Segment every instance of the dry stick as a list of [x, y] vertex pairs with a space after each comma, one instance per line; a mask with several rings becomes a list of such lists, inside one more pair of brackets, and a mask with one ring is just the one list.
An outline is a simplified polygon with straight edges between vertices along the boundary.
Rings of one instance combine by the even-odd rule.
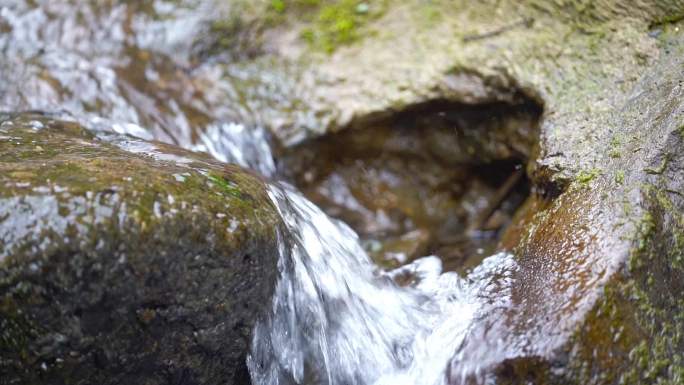
[[516, 170], [508, 177], [504, 183], [496, 192], [493, 198], [489, 201], [489, 205], [487, 207], [482, 213], [473, 223], [469, 228], [469, 232], [481, 230], [492, 215], [510, 192], [520, 180], [524, 174], [523, 168]]
[[524, 18], [519, 21], [508, 25], [503, 26], [495, 30], [490, 31], [480, 34], [468, 35], [462, 38], [463, 42], [468, 42], [480, 40], [496, 36], [522, 26], [529, 28], [533, 25], [533, 19], [529, 18]]

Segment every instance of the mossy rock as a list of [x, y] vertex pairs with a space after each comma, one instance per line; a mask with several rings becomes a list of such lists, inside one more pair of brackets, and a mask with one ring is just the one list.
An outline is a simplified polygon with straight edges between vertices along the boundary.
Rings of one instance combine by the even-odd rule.
[[253, 324], [272, 294], [277, 274], [276, 228], [280, 222], [261, 179], [241, 169], [213, 161], [206, 157], [169, 146], [123, 137], [112, 137], [112, 142], [100, 140], [75, 123], [37, 115], [3, 116], [0, 125], [0, 376], [1, 384], [111, 384], [122, 383], [159, 384], [234, 384], [248, 382], [245, 362]]
[[[270, 83], [270, 96], [246, 89], [245, 97], [255, 102], [267, 118], [265, 123], [286, 146], [341, 130], [367, 127], [378, 116], [388, 116], [437, 99], [474, 105], [496, 102], [515, 103], [521, 94], [542, 106], [539, 152], [528, 167], [537, 195], [518, 216], [520, 221], [504, 239], [505, 246], [516, 254], [517, 267], [499, 283], [506, 289], [489, 299], [494, 303], [510, 300], [478, 320], [449, 371], [451, 382], [458, 385], [465, 378], [484, 383], [495, 377], [501, 384], [683, 384], [682, 364], [684, 313], [682, 212], [684, 208], [682, 127], [684, 123], [684, 61], [684, 3], [680, 0], [654, 1], [435, 1], [389, 1], [383, 16], [364, 25], [366, 37], [336, 48], [332, 54], [314, 52], [304, 39], [276, 39], [270, 45], [272, 54], [243, 65], [285, 75]], [[279, 36], [297, 36], [297, 24], [282, 24]]]
[[466, 360], [452, 364], [451, 372], [458, 375], [474, 368], [504, 384], [680, 384], [684, 382], [684, 219], [684, 140], [679, 131], [684, 114], [683, 36], [672, 29], [663, 32], [660, 43], [663, 50], [659, 58], [640, 79], [629, 98], [604, 120], [605, 129], [627, 139], [619, 141], [622, 155], [603, 164], [600, 171], [591, 169], [581, 173], [560, 191], [550, 196], [534, 195], [518, 214], [518, 223], [504, 236], [503, 245], [516, 254], [516, 266], [501, 284], [509, 301], [506, 305], [494, 309], [481, 320], [462, 349]]
[[[255, 69], [254, 76], [235, 83], [247, 100], [260, 107], [265, 124], [286, 147], [338, 131], [368, 127], [380, 116], [390, 116], [436, 100], [472, 105], [519, 102], [521, 96], [542, 106], [538, 152], [527, 167], [536, 193], [518, 216], [519, 221], [504, 238], [504, 246], [515, 253], [516, 267], [498, 283], [502, 289], [486, 301], [498, 305], [477, 321], [448, 371], [451, 383], [552, 384], [683, 384], [684, 288], [684, 228], [681, 214], [684, 210], [683, 155], [684, 99], [684, 3], [680, 0], [652, 1], [428, 1], [389, 1], [381, 17], [364, 24], [365, 37], [335, 48], [334, 52], [318, 53], [300, 34], [304, 25], [282, 23], [274, 40], [264, 39], [270, 53], [240, 65]], [[263, 72], [281, 75], [264, 78]]]

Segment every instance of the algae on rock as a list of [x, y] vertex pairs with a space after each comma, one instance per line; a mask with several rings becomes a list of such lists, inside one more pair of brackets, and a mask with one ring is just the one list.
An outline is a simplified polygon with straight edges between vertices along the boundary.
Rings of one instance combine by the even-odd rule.
[[[383, 15], [364, 26], [374, 34], [324, 54], [310, 48], [300, 34], [296, 23], [271, 26], [286, 38], [266, 39], [270, 51], [246, 65], [269, 62], [264, 72], [283, 74], [275, 84], [254, 76], [256, 84], [269, 84], [278, 96], [265, 99], [257, 92], [247, 89], [244, 95], [262, 107], [264, 123], [286, 147], [338, 131], [369, 127], [372, 123], [435, 100], [472, 105], [532, 99], [542, 106], [539, 151], [527, 168], [537, 195], [532, 197], [503, 241], [507, 248], [515, 251], [521, 268], [513, 284], [518, 303], [501, 317], [508, 323], [501, 331], [511, 349], [495, 345], [481, 358], [481, 339], [465, 343], [466, 357], [505, 382], [596, 384], [633, 383], [678, 383], [682, 381], [682, 310], [681, 263], [682, 161], [683, 91], [684, 1], [562, 1], [433, 1], [389, 1]], [[456, 362], [450, 371], [457, 374], [460, 364]]]
[[100, 140], [77, 124], [43, 115], [4, 116], [0, 125], [0, 357], [3, 384], [37, 384], [73, 382], [164, 384], [177, 381], [197, 383], [241, 383], [248, 380], [245, 363], [253, 323], [270, 297], [277, 277], [276, 229], [280, 221], [261, 180], [243, 170], [170, 146], [124, 137], [111, 137], [111, 143]]

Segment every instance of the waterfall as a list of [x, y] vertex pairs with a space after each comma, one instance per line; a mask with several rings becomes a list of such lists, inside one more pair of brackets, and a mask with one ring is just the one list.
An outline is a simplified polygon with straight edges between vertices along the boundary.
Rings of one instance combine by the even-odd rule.
[[[452, 272], [443, 273], [440, 258], [428, 256], [393, 271], [385, 272], [377, 268], [366, 254], [353, 230], [341, 222], [330, 218], [293, 188], [283, 183], [270, 186], [270, 195], [284, 221], [286, 229], [279, 236], [279, 278], [270, 310], [255, 326], [251, 352], [248, 363], [253, 383], [261, 385], [308, 384], [410, 384], [437, 385], [447, 383], [446, 371], [473, 322], [486, 307], [479, 298], [488, 285], [488, 277], [514, 264], [511, 254], [501, 253], [490, 257], [464, 279]], [[411, 284], [401, 287], [394, 278], [410, 277]]]

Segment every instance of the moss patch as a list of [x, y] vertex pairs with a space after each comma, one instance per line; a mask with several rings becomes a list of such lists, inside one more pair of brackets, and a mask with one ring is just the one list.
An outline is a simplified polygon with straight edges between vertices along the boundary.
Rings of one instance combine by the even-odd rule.
[[588, 184], [590, 182], [596, 178], [601, 175], [601, 171], [597, 169], [593, 169], [589, 170], [582, 170], [577, 174], [576, 179], [578, 182], [584, 185]]
[[636, 384], [641, 383], [671, 385], [684, 383], [684, 297], [684, 266], [682, 262], [684, 254], [684, 217], [665, 191], [648, 185], [643, 191], [648, 203], [648, 209], [635, 224], [636, 234], [630, 254], [627, 269], [617, 272], [606, 287], [601, 298], [589, 315], [583, 327], [576, 333], [571, 362], [571, 370], [567, 375], [574, 384]]
[[213, 23], [211, 29], [213, 35], [217, 36], [217, 42], [212, 51], [238, 49], [246, 44], [240, 44], [241, 36], [249, 35], [252, 41], [251, 46], [259, 46], [261, 35], [269, 30], [276, 30], [296, 25], [301, 39], [314, 51], [329, 53], [336, 51], [339, 47], [353, 43], [372, 33], [365, 28], [369, 22], [382, 16], [387, 8], [388, 0], [271, 0], [262, 11], [257, 5], [246, 3], [242, 6], [235, 6], [239, 11]]
[[[30, 194], [53, 195], [60, 203], [61, 211], [64, 216], [71, 216], [71, 200], [84, 198], [96, 204], [99, 194], [119, 195], [126, 203], [130, 215], [145, 228], [152, 228], [167, 216], [193, 209], [213, 217], [215, 213], [222, 213], [219, 218], [212, 219], [224, 241], [230, 243], [233, 236], [222, 230], [230, 226], [232, 219], [243, 223], [253, 231], [271, 233], [260, 225], [276, 218], [272, 205], [266, 194], [264, 184], [252, 175], [236, 167], [222, 164], [192, 153], [175, 150], [174, 156], [196, 158], [188, 166], [165, 161], [159, 161], [147, 156], [128, 153], [110, 144], [101, 142], [88, 136], [73, 136], [71, 132], [65, 129], [65, 123], [37, 117], [30, 119], [42, 119], [46, 128], [40, 131], [20, 128], [29, 118], [21, 117], [13, 121], [17, 127], [12, 129], [11, 139], [0, 140], [0, 198]], [[34, 159], [25, 159], [26, 148], [36, 146], [54, 150], [49, 157], [44, 154]], [[164, 151], [164, 145], [159, 144], [160, 151]]]
[[385, 1], [373, 1], [339, 0], [320, 5], [308, 25], [301, 31], [301, 36], [309, 45], [315, 49], [330, 53], [334, 52], [339, 46], [349, 44], [361, 38], [371, 32], [362, 30], [368, 21], [383, 15], [385, 8]]
[[656, 167], [648, 167], [643, 170], [648, 174], [657, 175], [658, 175], [662, 174], [666, 169], [670, 159], [670, 155], [666, 154], [663, 158], [660, 164]]

